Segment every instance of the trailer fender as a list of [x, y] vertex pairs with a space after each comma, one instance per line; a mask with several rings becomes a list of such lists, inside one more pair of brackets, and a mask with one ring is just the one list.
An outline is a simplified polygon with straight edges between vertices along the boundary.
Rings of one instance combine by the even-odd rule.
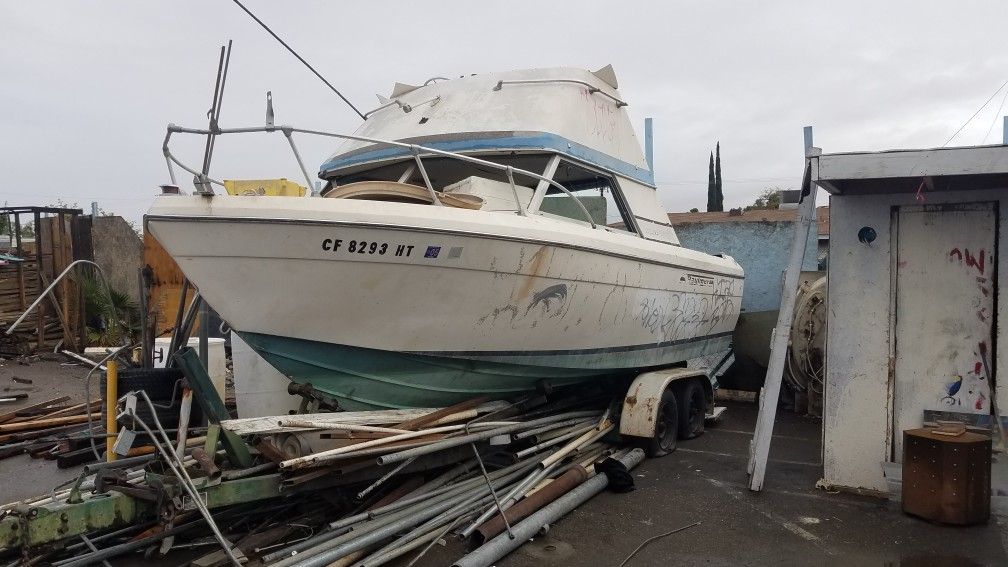
[[646, 438], [654, 438], [660, 403], [662, 396], [671, 383], [677, 381], [697, 377], [702, 377], [706, 380], [706, 374], [703, 368], [673, 368], [647, 372], [639, 375], [632, 383], [624, 399], [620, 422], [620, 433], [623, 435]]

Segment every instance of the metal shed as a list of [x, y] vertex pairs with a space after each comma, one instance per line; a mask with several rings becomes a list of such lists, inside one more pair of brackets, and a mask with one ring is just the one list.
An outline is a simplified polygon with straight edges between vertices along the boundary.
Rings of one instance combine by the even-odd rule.
[[902, 462], [902, 430], [920, 427], [928, 413], [988, 426], [994, 407], [1008, 408], [1008, 387], [996, 387], [1008, 350], [999, 340], [999, 322], [1007, 320], [1000, 290], [1008, 262], [999, 257], [1008, 207], [1008, 145], [828, 154], [812, 159], [813, 181], [831, 194], [827, 378], [824, 402], [823, 437], [824, 479], [829, 485], [885, 491], [884, 462]]

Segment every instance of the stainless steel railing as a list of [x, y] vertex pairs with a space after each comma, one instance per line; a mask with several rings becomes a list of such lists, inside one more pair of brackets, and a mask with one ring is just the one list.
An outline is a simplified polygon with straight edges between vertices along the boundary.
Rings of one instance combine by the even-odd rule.
[[[170, 152], [169, 143], [173, 134], [214, 135], [281, 132], [290, 146], [309, 188], [314, 184], [304, 164], [293, 138], [293, 133], [299, 133], [392, 146], [407, 149], [412, 156], [435, 206], [443, 206], [432, 184], [422, 161], [421, 155], [450, 158], [503, 172], [507, 177], [512, 189], [519, 215], [539, 214], [540, 192], [544, 194], [551, 185], [572, 199], [593, 229], [598, 228], [596, 223], [580, 199], [559, 183], [542, 175], [526, 170], [458, 153], [412, 144], [353, 135], [298, 128], [290, 126], [276, 126], [270, 125], [253, 127], [201, 129], [184, 127], [169, 123], [162, 147], [172, 184], [178, 185], [173, 164], [193, 175], [197, 193], [208, 196], [215, 195], [212, 185], [225, 186], [222, 182], [185, 165]], [[520, 201], [514, 179], [516, 175], [541, 181], [528, 207]]]

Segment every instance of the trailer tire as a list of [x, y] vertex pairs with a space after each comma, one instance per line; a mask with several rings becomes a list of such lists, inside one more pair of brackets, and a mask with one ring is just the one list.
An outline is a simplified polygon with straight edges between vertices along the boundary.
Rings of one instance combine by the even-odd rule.
[[676, 450], [680, 421], [676, 396], [672, 388], [667, 388], [662, 395], [658, 411], [654, 437], [647, 442], [646, 453], [651, 458], [664, 456]]
[[679, 438], [684, 440], [696, 438], [704, 432], [706, 408], [706, 396], [702, 384], [696, 379], [690, 379], [677, 384], [678, 417], [679, 423], [678, 428]]

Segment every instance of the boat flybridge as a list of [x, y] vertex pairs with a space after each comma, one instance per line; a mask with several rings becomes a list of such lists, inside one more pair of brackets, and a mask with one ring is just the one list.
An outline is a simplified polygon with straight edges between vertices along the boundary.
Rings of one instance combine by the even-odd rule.
[[181, 163], [168, 148], [173, 133], [208, 135], [210, 131], [170, 126], [163, 147], [174, 183], [176, 166], [196, 176], [195, 194], [158, 196], [145, 219], [147, 228], [175, 259], [206, 300], [256, 352], [292, 380], [329, 394], [344, 408], [440, 407], [480, 395], [511, 399], [548, 384], [555, 387], [626, 376], [729, 350], [739, 312], [744, 272], [733, 259], [682, 248], [656, 193], [653, 174], [639, 145], [610, 66], [596, 72], [567, 68], [529, 70], [430, 80], [419, 86], [398, 84], [352, 136], [280, 126], [213, 130], [215, 135], [262, 131], [283, 133], [311, 187], [293, 135], [316, 134], [342, 140], [342, 146], [320, 167], [321, 190], [305, 197], [215, 196], [212, 187], [221, 183]]

